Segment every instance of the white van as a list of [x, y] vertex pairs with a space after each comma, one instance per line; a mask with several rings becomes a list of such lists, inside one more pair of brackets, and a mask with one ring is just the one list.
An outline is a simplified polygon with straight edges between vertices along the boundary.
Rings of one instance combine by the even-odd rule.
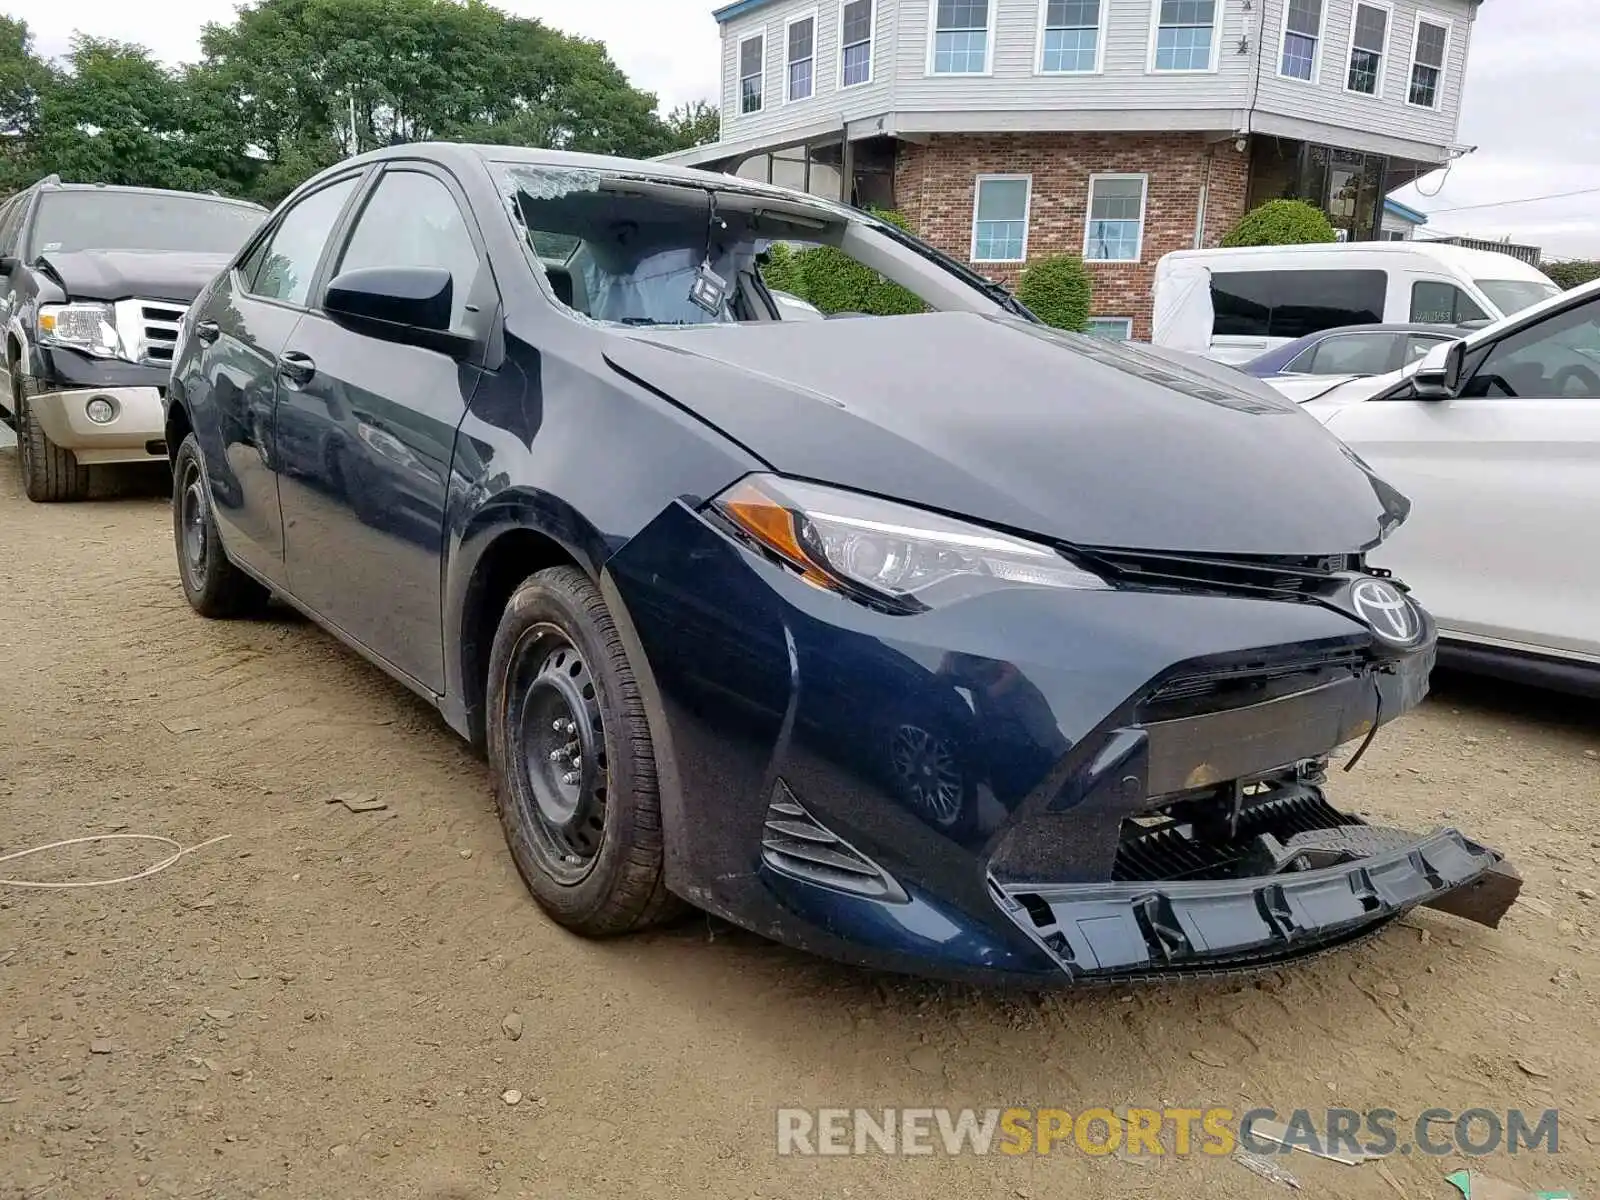
[[1561, 289], [1540, 271], [1512, 256], [1431, 241], [1343, 243], [1179, 251], [1161, 257], [1154, 282], [1152, 343], [1238, 364], [1306, 335], [1345, 325], [1391, 323], [1459, 324], [1500, 319], [1559, 293]]

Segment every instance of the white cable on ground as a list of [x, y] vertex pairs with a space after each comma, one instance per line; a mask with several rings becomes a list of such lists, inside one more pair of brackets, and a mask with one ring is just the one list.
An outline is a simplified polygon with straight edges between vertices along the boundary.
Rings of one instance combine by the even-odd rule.
[[0, 856], [0, 864], [66, 846], [117, 840], [161, 842], [173, 847], [174, 851], [169, 857], [135, 874], [104, 880], [46, 882], [0, 878], [0, 886], [37, 889], [72, 889], [115, 885], [139, 880], [153, 875], [174, 865], [184, 856], [229, 838], [233, 835], [221, 835], [186, 849], [173, 839], [157, 835], [115, 833], [67, 839]]

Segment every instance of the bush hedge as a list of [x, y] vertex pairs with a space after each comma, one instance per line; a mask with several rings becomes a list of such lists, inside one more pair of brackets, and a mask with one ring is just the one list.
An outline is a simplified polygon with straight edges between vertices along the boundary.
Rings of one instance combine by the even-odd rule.
[[1017, 298], [1045, 324], [1062, 329], [1080, 332], [1086, 330], [1092, 299], [1092, 278], [1080, 259], [1068, 254], [1041, 259], [1029, 264], [1022, 271], [1016, 291]]
[[1304, 201], [1279, 199], [1270, 201], [1247, 213], [1222, 240], [1223, 247], [1239, 247], [1327, 243], [1337, 241], [1335, 232], [1325, 213]]
[[[835, 247], [817, 246], [797, 251], [782, 243], [773, 246], [761, 273], [767, 287], [788, 292], [809, 302], [826, 314], [849, 312], [881, 316], [924, 312], [926, 306], [910, 291], [883, 278], [879, 273], [859, 263]], [[908, 219], [896, 212], [874, 209], [872, 215], [909, 232]]]

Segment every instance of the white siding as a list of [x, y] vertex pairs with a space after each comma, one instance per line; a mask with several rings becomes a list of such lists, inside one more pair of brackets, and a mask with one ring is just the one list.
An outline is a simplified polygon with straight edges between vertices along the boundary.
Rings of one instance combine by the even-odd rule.
[[[1393, 16], [1380, 99], [1346, 91], [1351, 30], [1356, 0], [1325, 0], [1320, 76], [1316, 84], [1279, 77], [1285, 0], [1260, 0], [1265, 5], [1262, 78], [1257, 107], [1265, 111], [1442, 147], [1456, 140], [1471, 25], [1468, 0], [1392, 0]], [[1451, 25], [1442, 98], [1436, 111], [1407, 105], [1413, 40], [1418, 10], [1449, 20]]]
[[932, 0], [900, 0], [901, 32], [897, 54], [896, 107], [901, 110], [952, 111], [1067, 109], [1118, 110], [1215, 109], [1241, 107], [1247, 102], [1253, 58], [1235, 53], [1246, 24], [1241, 0], [1218, 0], [1223, 24], [1214, 73], [1149, 73], [1153, 10], [1152, 0], [1101, 0], [1108, 6], [1102, 74], [1081, 76], [1037, 74], [1041, 0], [989, 0], [997, 6], [991, 76], [930, 76], [927, 72], [929, 25]]
[[[785, 134], [825, 123], [837, 123], [880, 114], [891, 108], [892, 60], [898, 4], [893, 0], [875, 0], [872, 82], [840, 90], [840, 12], [843, 0], [783, 0], [730, 21], [722, 27], [723, 99], [723, 141], [739, 141], [757, 137], [781, 142]], [[817, 15], [815, 81], [812, 98], [787, 104], [783, 100], [787, 74], [785, 29], [788, 19], [815, 9]], [[740, 113], [737, 60], [739, 41], [758, 31], [766, 33], [766, 48], [763, 111], [751, 114]]]

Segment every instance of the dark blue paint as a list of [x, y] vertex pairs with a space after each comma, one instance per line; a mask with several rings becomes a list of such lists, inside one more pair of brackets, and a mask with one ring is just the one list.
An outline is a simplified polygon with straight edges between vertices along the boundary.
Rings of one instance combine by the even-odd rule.
[[[525, 151], [444, 146], [396, 148], [334, 169], [367, 173], [333, 239], [338, 243], [382, 162], [427, 160], [469, 207], [492, 285], [471, 354], [370, 338], [318, 311], [251, 299], [229, 272], [202, 295], [190, 320], [217, 322], [214, 342], [191, 337], [174, 373], [172, 404], [196, 429], [228, 555], [436, 705], [459, 733], [482, 735], [482, 664], [501, 613], [483, 603], [496, 570], [527, 571], [546, 550], [590, 573], [605, 593], [644, 695], [661, 785], [669, 887], [752, 929], [843, 958], [945, 973], [1057, 977], [1057, 968], [998, 906], [988, 884], [1105, 879], [1121, 818], [1141, 804], [1142, 737], [1124, 732], [1151, 683], [1188, 663], [1245, 664], [1265, 654], [1367, 648], [1369, 631], [1332, 607], [1171, 591], [1000, 589], [914, 616], [890, 616], [810, 585], [735, 542], [704, 513], [704, 503], [748, 472], [775, 468], [1061, 539], [1104, 545], [1313, 554], [1359, 551], [1403, 516], [1406, 504], [1299, 411], [1257, 384], [1242, 390], [1139, 352], [1007, 321], [960, 315], [761, 328], [633, 333], [576, 321], [555, 306], [527, 262], [480, 155], [540, 157]], [[804, 884], [761, 865], [761, 826], [777, 779], [826, 824], [897, 877], [912, 900], [893, 906]], [[934, 821], [901, 789], [887, 749], [901, 725], [935, 729], [955, 746], [968, 784], [954, 820]], [[338, 245], [326, 251], [310, 295], [321, 296]]]

